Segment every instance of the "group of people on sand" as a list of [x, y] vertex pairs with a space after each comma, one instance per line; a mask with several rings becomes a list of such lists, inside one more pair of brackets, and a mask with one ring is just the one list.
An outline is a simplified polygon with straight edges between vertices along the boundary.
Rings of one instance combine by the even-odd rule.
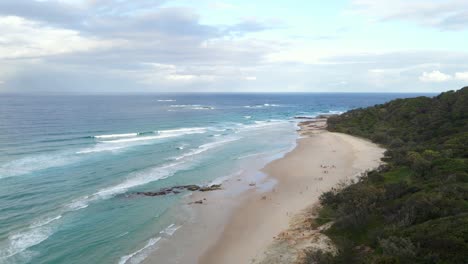
[[[327, 168], [332, 168], [332, 169], [337, 167], [334, 165], [323, 165], [321, 164], [320, 166], [321, 168], [325, 168], [329, 169]], [[321, 171], [325, 174], [329, 174], [327, 173], [330, 171], [326, 170]]]

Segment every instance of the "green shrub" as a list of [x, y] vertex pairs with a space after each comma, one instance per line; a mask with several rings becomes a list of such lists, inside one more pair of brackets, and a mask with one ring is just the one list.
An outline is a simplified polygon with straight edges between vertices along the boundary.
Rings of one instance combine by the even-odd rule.
[[364, 109], [356, 109], [328, 119], [328, 130], [369, 138], [387, 148], [384, 159], [387, 165], [368, 173], [357, 182], [340, 190], [333, 190], [322, 195], [319, 199], [324, 206], [320, 214], [323, 219], [333, 217], [335, 221], [327, 233], [334, 241], [338, 249], [337, 255], [333, 256], [323, 253], [317, 253], [310, 259], [330, 263], [433, 263], [450, 264], [467, 263], [468, 257], [468, 86], [456, 92], [452, 91], [441, 94], [433, 98], [423, 97], [396, 100]]

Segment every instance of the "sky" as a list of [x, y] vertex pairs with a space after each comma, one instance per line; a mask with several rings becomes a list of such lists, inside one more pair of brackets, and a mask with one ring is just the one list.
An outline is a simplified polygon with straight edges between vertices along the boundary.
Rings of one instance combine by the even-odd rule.
[[468, 85], [468, 0], [462, 0], [277, 0], [236, 1], [196, 0], [0, 0], [0, 93], [135, 93], [158, 92], [438, 92], [457, 89]]

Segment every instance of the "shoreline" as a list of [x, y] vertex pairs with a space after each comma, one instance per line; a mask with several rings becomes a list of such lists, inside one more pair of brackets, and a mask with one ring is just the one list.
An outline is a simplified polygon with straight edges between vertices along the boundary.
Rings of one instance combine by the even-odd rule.
[[[309, 235], [299, 234], [306, 237], [298, 242], [289, 231], [307, 210], [310, 219], [311, 207], [317, 203], [320, 195], [340, 183], [356, 179], [359, 174], [366, 170], [374, 168], [381, 164], [380, 158], [385, 150], [366, 140], [343, 134], [332, 133], [325, 130], [326, 118], [303, 120], [300, 124], [299, 136], [295, 148], [279, 158], [266, 164], [259, 175], [252, 171], [245, 171], [223, 182], [223, 190], [206, 193], [194, 193], [186, 198], [190, 202], [202, 200], [204, 204], [184, 205], [187, 215], [181, 217], [185, 222], [169, 241], [160, 245], [158, 250], [149, 256], [143, 263], [160, 263], [157, 259], [172, 259], [164, 263], [236, 264], [241, 263], [292, 263], [299, 253], [283, 242], [293, 240], [295, 244], [304, 247], [316, 246], [323, 247], [326, 239], [317, 239], [311, 244]], [[181, 255], [180, 248], [184, 249]]]

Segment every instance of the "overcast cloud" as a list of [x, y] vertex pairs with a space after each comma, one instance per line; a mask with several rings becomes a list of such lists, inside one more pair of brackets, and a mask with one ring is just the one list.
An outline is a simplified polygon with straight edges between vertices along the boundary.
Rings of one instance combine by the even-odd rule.
[[[285, 2], [275, 10], [275, 4], [262, 6], [262, 1], [255, 10], [245, 1], [214, 2], [202, 0], [193, 5], [182, 1], [155, 1], [79, 0], [57, 1], [1, 0], [0, 8], [0, 92], [71, 92], [76, 93], [198, 91], [288, 92], [323, 91], [327, 92], [354, 91], [371, 92], [418, 91], [433, 92], [460, 88], [468, 82], [468, 49], [463, 42], [468, 34], [468, 3], [464, 1], [381, 1], [354, 0], [343, 6], [335, 4], [312, 4], [308, 1]], [[323, 5], [328, 5], [329, 15], [322, 12]], [[299, 11], [291, 7], [298, 5], [303, 8]]]

